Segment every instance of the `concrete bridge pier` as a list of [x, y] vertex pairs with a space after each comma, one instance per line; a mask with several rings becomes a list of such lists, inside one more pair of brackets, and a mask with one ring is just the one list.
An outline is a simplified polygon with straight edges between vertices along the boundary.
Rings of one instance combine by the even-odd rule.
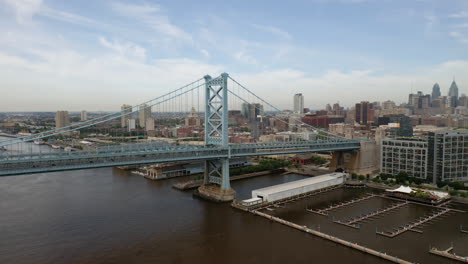
[[226, 202], [234, 200], [236, 194], [234, 190], [230, 187], [229, 163], [229, 159], [227, 157], [226, 159], [212, 160], [205, 161], [204, 184], [198, 188], [197, 194], [203, 198], [214, 201], [221, 202]]
[[374, 140], [362, 140], [360, 143], [361, 146], [359, 151], [337, 151], [333, 152], [332, 159], [330, 163], [330, 170], [334, 171], [339, 168], [343, 169], [347, 172], [359, 174], [364, 175], [371, 175], [377, 173], [379, 170], [379, 164], [380, 148]]

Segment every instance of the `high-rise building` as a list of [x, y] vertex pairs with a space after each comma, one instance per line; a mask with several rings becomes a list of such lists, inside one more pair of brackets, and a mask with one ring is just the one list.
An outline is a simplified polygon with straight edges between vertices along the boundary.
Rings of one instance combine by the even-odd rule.
[[304, 112], [304, 98], [302, 94], [303, 93], [299, 93], [294, 95], [294, 109], [293, 109], [295, 113], [298, 113], [303, 114]]
[[456, 80], [453, 80], [449, 89], [448, 97], [449, 95], [450, 97], [450, 107], [457, 107], [458, 105], [458, 87], [455, 81]]
[[373, 109], [372, 104], [366, 101], [362, 101], [362, 102], [356, 104], [355, 107], [355, 122], [359, 124], [366, 125], [370, 122], [373, 121], [374, 117], [373, 118], [374, 113]]
[[149, 116], [146, 120], [145, 129], [147, 131], [151, 131], [155, 129], [155, 122], [154, 118], [150, 117]]
[[[130, 105], [125, 104], [121, 106], [121, 113], [124, 114], [131, 113], [132, 111], [132, 106]], [[128, 124], [128, 120], [132, 118], [130, 114], [126, 115], [121, 117], [121, 127], [126, 127]]]
[[70, 120], [68, 111], [57, 111], [56, 114], [55, 118], [55, 122], [56, 128], [60, 128], [65, 127], [70, 125]]
[[390, 134], [391, 137], [412, 137], [413, 135], [413, 130], [412, 119], [409, 117], [405, 115], [386, 115], [378, 118], [378, 124], [379, 126], [383, 125], [387, 125], [389, 126]]
[[468, 108], [468, 97], [464, 94], [463, 94], [459, 97], [458, 106], [460, 106]]
[[406, 172], [411, 176], [421, 178], [433, 183], [441, 181], [448, 182], [468, 182], [468, 155], [466, 155], [468, 147], [468, 130], [442, 130], [434, 132], [429, 132], [428, 138], [396, 139], [386, 139], [382, 141], [381, 156], [381, 172], [395, 175], [401, 172]]
[[428, 94], [424, 95], [421, 91], [418, 91], [417, 94], [410, 94], [409, 96], [408, 105], [413, 109], [413, 113], [418, 115], [423, 114], [429, 113], [429, 108], [431, 104], [431, 99], [430, 101], [431, 96]]
[[82, 112], [81, 110], [81, 121], [86, 121], [87, 119], [87, 113], [84, 109]]
[[427, 165], [428, 161], [428, 142], [424, 139], [413, 138], [411, 139], [382, 139], [381, 156], [381, 161], [380, 168], [382, 173], [393, 175], [397, 175], [401, 172], [406, 172], [411, 177], [415, 177], [421, 179], [426, 180], [428, 175], [428, 169]]
[[445, 130], [429, 133], [429, 160], [428, 175], [435, 184], [438, 181], [447, 181], [451, 182], [455, 181], [466, 182], [468, 181], [468, 155], [466, 155], [468, 148], [468, 130]]
[[139, 125], [141, 128], [145, 128], [147, 118], [151, 117], [151, 107], [147, 107], [149, 106], [145, 104], [142, 104], [139, 108], [138, 118], [139, 120]]
[[440, 87], [438, 83], [436, 83], [433, 85], [432, 92], [431, 96], [432, 100], [436, 99], [441, 96]]
[[258, 103], [251, 104], [247, 103], [243, 103], [242, 105], [241, 112], [244, 117], [250, 121], [257, 120], [258, 116], [264, 115], [264, 112], [263, 105]]
[[191, 126], [200, 127], [201, 125], [201, 119], [198, 114], [194, 107], [193, 106], [190, 113], [185, 119], [185, 126]]
[[134, 129], [136, 128], [136, 120], [134, 119], [128, 119], [126, 120], [127, 122], [126, 126], [128, 130], [128, 132], [129, 132]]

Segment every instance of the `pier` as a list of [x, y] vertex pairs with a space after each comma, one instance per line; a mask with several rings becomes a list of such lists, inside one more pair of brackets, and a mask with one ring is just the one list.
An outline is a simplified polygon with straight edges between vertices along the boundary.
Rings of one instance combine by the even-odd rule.
[[375, 194], [370, 194], [370, 195], [362, 197], [363, 198], [354, 199], [338, 204], [329, 206], [329, 207], [322, 209], [316, 210], [310, 209], [306, 209], [307, 211], [325, 216], [328, 216], [328, 212], [332, 210], [340, 208], [356, 203], [366, 200], [367, 200], [376, 196]]
[[410, 223], [404, 226], [400, 226], [399, 228], [395, 228], [393, 229], [397, 231], [388, 232], [384, 231], [380, 231], [380, 232], [376, 231], [377, 234], [385, 236], [392, 238], [401, 234], [407, 231], [409, 231], [422, 232], [422, 231], [414, 229], [416, 227], [430, 221], [447, 213], [451, 211], [451, 209], [446, 208], [429, 216], [419, 218], [416, 222], [412, 223]]
[[354, 228], [359, 228], [359, 226], [357, 223], [386, 213], [392, 210], [399, 208], [408, 204], [410, 202], [405, 202], [401, 203], [397, 203], [393, 205], [386, 208], [376, 210], [376, 211], [366, 214], [355, 217], [347, 221], [343, 221], [339, 220], [333, 222]]
[[444, 250], [438, 250], [438, 249], [434, 247], [429, 250], [430, 253], [440, 256], [454, 260], [466, 263], [468, 263], [468, 257], [465, 257], [459, 256], [454, 253], [450, 253], [452, 250], [453, 252], [453, 247], [449, 247], [448, 249]]
[[299, 225], [282, 219], [277, 217], [273, 216], [255, 210], [251, 212], [257, 215], [276, 222], [296, 229], [305, 232], [322, 238], [336, 243], [347, 247], [352, 248], [371, 255], [390, 261], [394, 263], [409, 264], [414, 263], [409, 261], [377, 251], [355, 243], [338, 238], [309, 228], [308, 227]]

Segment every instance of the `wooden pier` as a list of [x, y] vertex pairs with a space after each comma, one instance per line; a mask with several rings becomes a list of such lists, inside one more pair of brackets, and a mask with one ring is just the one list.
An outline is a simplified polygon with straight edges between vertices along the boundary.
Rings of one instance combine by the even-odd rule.
[[414, 262], [407, 261], [394, 256], [389, 255], [385, 253], [380, 252], [355, 243], [338, 238], [309, 228], [308, 227], [299, 225], [282, 219], [274, 216], [272, 216], [255, 210], [250, 212], [276, 222], [305, 232], [342, 245], [347, 247], [352, 248], [371, 255], [390, 261], [395, 263], [410, 264]]
[[417, 232], [421, 230], [415, 230], [414, 228], [432, 220], [447, 213], [447, 212], [451, 211], [451, 209], [445, 208], [444, 209], [429, 216], [419, 218], [416, 222], [407, 224], [408, 225], [400, 226], [399, 228], [395, 228], [393, 229], [397, 231], [388, 232], [384, 231], [380, 231], [380, 232], [376, 231], [377, 234], [385, 236], [392, 238], [401, 234], [407, 231], [413, 231]]
[[444, 250], [438, 250], [438, 249], [434, 247], [429, 250], [430, 253], [440, 256], [454, 260], [466, 263], [468, 263], [468, 257], [465, 257], [459, 256], [454, 253], [450, 253], [452, 250], [453, 252], [453, 247], [449, 247], [448, 249]]
[[468, 235], [468, 230], [464, 230], [463, 227], [463, 225], [460, 225], [460, 232], [465, 233], [467, 233]]
[[334, 205], [330, 205], [329, 207], [322, 209], [316, 210], [310, 209], [306, 209], [307, 211], [318, 214], [322, 215], [327, 216], [329, 211], [340, 208], [346, 206], [356, 203], [372, 198], [376, 196], [375, 194], [371, 194], [367, 196], [361, 198], [355, 199]]
[[359, 228], [359, 227], [358, 223], [365, 220], [381, 215], [395, 209], [399, 208], [408, 204], [407, 200], [406, 202], [401, 203], [397, 203], [393, 205], [386, 208], [376, 210], [376, 211], [366, 214], [355, 217], [347, 221], [343, 221], [339, 220], [333, 221], [333, 222], [354, 228]]

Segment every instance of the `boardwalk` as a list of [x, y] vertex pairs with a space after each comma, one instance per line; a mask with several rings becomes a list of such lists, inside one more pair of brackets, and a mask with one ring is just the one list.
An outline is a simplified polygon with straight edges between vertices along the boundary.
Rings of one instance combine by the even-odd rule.
[[375, 194], [370, 194], [370, 195], [362, 197], [362, 198], [355, 199], [334, 205], [330, 205], [329, 207], [322, 209], [316, 210], [310, 209], [306, 209], [307, 211], [318, 214], [322, 215], [327, 216], [329, 211], [340, 208], [356, 203], [366, 200], [367, 200], [376, 196]]

